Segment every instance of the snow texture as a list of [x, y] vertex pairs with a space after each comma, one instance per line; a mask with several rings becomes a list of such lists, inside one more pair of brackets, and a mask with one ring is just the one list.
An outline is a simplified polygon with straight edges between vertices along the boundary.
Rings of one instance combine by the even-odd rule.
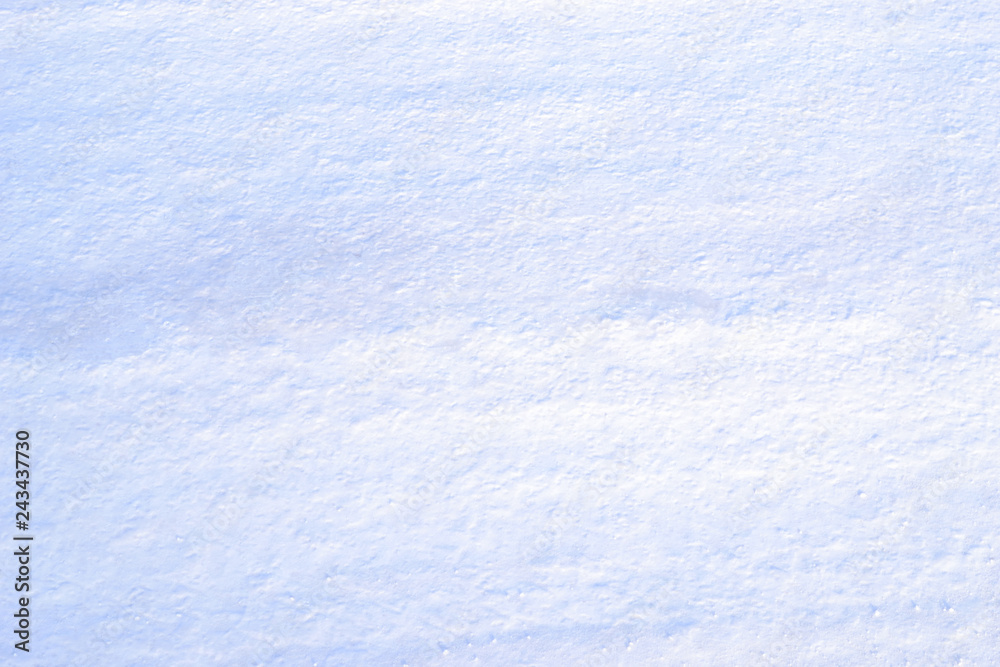
[[[1000, 665], [998, 381], [998, 131], [1000, 123], [1000, 5], [984, 1], [591, 2], [582, 0], [325, 2], [7, 0], [0, 9], [0, 237], [3, 452], [12, 452], [17, 429], [33, 433], [31, 654], [14, 650], [13, 556], [0, 557], [3, 663], [30, 666], [773, 665]], [[11, 517], [0, 523], [0, 540], [13, 545], [13, 460], [0, 488]]]

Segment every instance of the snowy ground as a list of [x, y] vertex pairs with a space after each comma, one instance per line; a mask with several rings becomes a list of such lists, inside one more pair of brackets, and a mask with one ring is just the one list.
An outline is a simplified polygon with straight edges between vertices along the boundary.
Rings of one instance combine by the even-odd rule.
[[[7, 0], [0, 10], [0, 298], [0, 371], [4, 444], [12, 451], [16, 429], [32, 431], [32, 653], [13, 650], [13, 556], [0, 558], [5, 664], [51, 666], [200, 665], [1000, 665], [998, 379], [1000, 283], [997, 276], [1000, 100], [1000, 5], [971, 1], [681, 3], [511, 2], [56, 2]], [[0, 495], [11, 508], [0, 538], [13, 545], [13, 473], [8, 465]]]

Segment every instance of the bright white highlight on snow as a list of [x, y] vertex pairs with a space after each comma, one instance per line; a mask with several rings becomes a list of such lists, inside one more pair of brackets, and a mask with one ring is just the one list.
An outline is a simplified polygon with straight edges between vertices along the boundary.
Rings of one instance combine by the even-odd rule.
[[[0, 572], [5, 664], [43, 666], [758, 665], [999, 665], [996, 543], [1000, 534], [996, 408], [1000, 295], [997, 272], [1000, 7], [980, 1], [591, 3], [578, 0], [507, 2], [14, 2], [0, 8], [0, 144], [3, 452], [22, 428], [32, 435], [32, 652], [15, 651], [10, 556]], [[0, 491], [9, 506], [0, 539], [14, 544], [12, 460]]]

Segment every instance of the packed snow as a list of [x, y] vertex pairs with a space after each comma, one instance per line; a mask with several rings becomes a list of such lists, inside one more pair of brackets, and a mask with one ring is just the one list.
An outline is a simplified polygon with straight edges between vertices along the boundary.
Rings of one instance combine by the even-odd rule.
[[7, 469], [0, 494], [9, 507], [0, 538], [14, 546], [14, 432], [31, 432], [31, 653], [16, 649], [15, 556], [0, 558], [3, 664], [47, 667], [224, 666], [1000, 665], [998, 432], [1000, 5], [972, 0], [847, 2], [325, 1], [7, 1], [0, 9], [0, 236], [0, 370]]

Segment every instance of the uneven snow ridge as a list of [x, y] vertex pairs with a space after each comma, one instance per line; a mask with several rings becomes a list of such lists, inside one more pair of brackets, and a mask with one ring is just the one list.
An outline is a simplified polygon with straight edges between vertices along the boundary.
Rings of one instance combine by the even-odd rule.
[[[997, 279], [1000, 99], [1000, 5], [972, 1], [599, 3], [580, 0], [474, 2], [9, 1], [0, 10], [0, 342], [5, 450], [20, 428], [32, 432], [32, 652], [13, 649], [13, 557], [0, 560], [3, 664], [60, 667], [516, 665], [999, 665], [997, 419], [1000, 283]], [[10, 507], [0, 538], [14, 545], [12, 462], [0, 491]]]

